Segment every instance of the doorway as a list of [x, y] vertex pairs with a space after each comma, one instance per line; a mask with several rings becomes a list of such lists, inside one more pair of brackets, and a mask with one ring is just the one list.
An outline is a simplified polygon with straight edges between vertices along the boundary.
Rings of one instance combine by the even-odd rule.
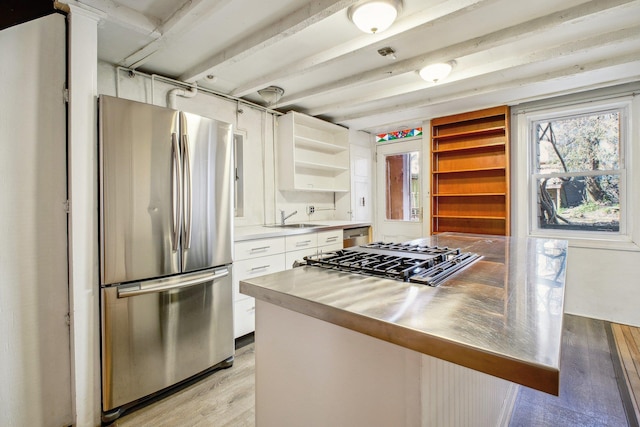
[[377, 198], [379, 202], [377, 208], [376, 240], [381, 240], [387, 242], [401, 242], [418, 238], [423, 236], [423, 210], [422, 201], [424, 196], [423, 189], [422, 169], [423, 159], [421, 138], [377, 146], [377, 175], [378, 179], [377, 192]]

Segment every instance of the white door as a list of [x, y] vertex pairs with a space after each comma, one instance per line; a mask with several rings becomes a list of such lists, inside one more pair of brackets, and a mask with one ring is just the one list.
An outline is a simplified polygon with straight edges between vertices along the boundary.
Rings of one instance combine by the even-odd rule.
[[422, 172], [422, 139], [416, 139], [407, 141], [378, 145], [376, 150], [377, 154], [376, 171], [376, 192], [377, 196], [376, 215], [376, 223], [374, 229], [374, 239], [389, 242], [401, 242], [421, 237], [423, 236], [423, 210], [422, 201], [424, 197]]
[[352, 219], [356, 221], [371, 222], [372, 220], [372, 170], [372, 152], [371, 148], [352, 144], [350, 153], [351, 161], [352, 184], [351, 201]]
[[0, 389], [1, 425], [6, 426], [60, 426], [74, 424], [71, 404], [70, 335], [67, 321], [69, 302], [67, 265], [66, 162], [66, 116], [63, 92], [65, 81], [65, 16], [55, 14], [0, 31], [0, 50], [4, 59], [0, 61], [0, 130], [0, 228], [2, 232], [2, 250], [0, 262], [0, 376], [3, 385]]

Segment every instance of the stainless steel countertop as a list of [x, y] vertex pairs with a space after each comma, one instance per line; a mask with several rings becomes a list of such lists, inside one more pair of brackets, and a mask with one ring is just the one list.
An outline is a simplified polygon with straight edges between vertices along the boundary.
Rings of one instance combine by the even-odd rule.
[[258, 225], [238, 227], [234, 228], [234, 241], [241, 241], [275, 237], [281, 237], [286, 236], [312, 233], [322, 231], [326, 231], [338, 229], [347, 229], [361, 227], [367, 227], [371, 225], [370, 223], [357, 221], [323, 220], [315, 221], [303, 221], [307, 224], [315, 224], [315, 227], [301, 228], [280, 228], [274, 225]]
[[479, 254], [484, 257], [436, 288], [309, 266], [241, 281], [240, 291], [261, 300], [435, 357], [555, 395], [559, 394], [559, 374], [567, 248], [567, 243], [560, 240], [455, 234], [442, 234], [418, 240], [426, 244], [452, 247]]

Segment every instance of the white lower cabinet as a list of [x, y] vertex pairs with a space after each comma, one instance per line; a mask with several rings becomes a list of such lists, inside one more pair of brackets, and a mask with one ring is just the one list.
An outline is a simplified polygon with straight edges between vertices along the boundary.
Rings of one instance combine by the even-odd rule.
[[343, 249], [343, 229], [339, 229], [337, 230], [322, 231], [317, 233], [317, 240], [318, 250], [323, 252], [332, 251]]
[[234, 339], [255, 331], [255, 302], [253, 298], [239, 292], [239, 281], [246, 279], [285, 270], [284, 237], [259, 239], [235, 243], [234, 250], [236, 259], [232, 269], [233, 281], [234, 311]]
[[248, 240], [236, 242], [234, 246], [235, 259], [232, 270], [233, 280], [234, 310], [234, 337], [236, 338], [255, 331], [255, 299], [239, 292], [239, 281], [249, 278], [260, 276], [293, 268], [294, 261], [302, 261], [305, 256], [314, 255], [318, 253], [338, 250], [343, 248], [343, 229], [332, 230], [299, 234], [273, 238]]
[[251, 296], [234, 302], [234, 339], [250, 333], [255, 330], [255, 300]]
[[286, 260], [285, 265], [285, 269], [292, 269], [295, 262], [298, 261], [303, 261], [305, 256], [315, 255], [318, 251], [317, 246], [313, 246], [315, 247], [310, 248], [293, 251], [288, 252], [285, 254]]
[[305, 234], [291, 235], [285, 237], [285, 246], [286, 252], [298, 251], [299, 250], [313, 248], [314, 250], [317, 246], [317, 233], [307, 233]]

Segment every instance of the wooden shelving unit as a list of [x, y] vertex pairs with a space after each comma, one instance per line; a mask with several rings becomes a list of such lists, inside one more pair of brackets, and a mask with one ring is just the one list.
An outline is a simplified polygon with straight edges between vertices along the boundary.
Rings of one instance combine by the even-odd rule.
[[434, 119], [431, 122], [431, 229], [433, 234], [444, 232], [458, 232], [499, 235], [510, 235], [509, 106], [502, 106], [493, 108]]

